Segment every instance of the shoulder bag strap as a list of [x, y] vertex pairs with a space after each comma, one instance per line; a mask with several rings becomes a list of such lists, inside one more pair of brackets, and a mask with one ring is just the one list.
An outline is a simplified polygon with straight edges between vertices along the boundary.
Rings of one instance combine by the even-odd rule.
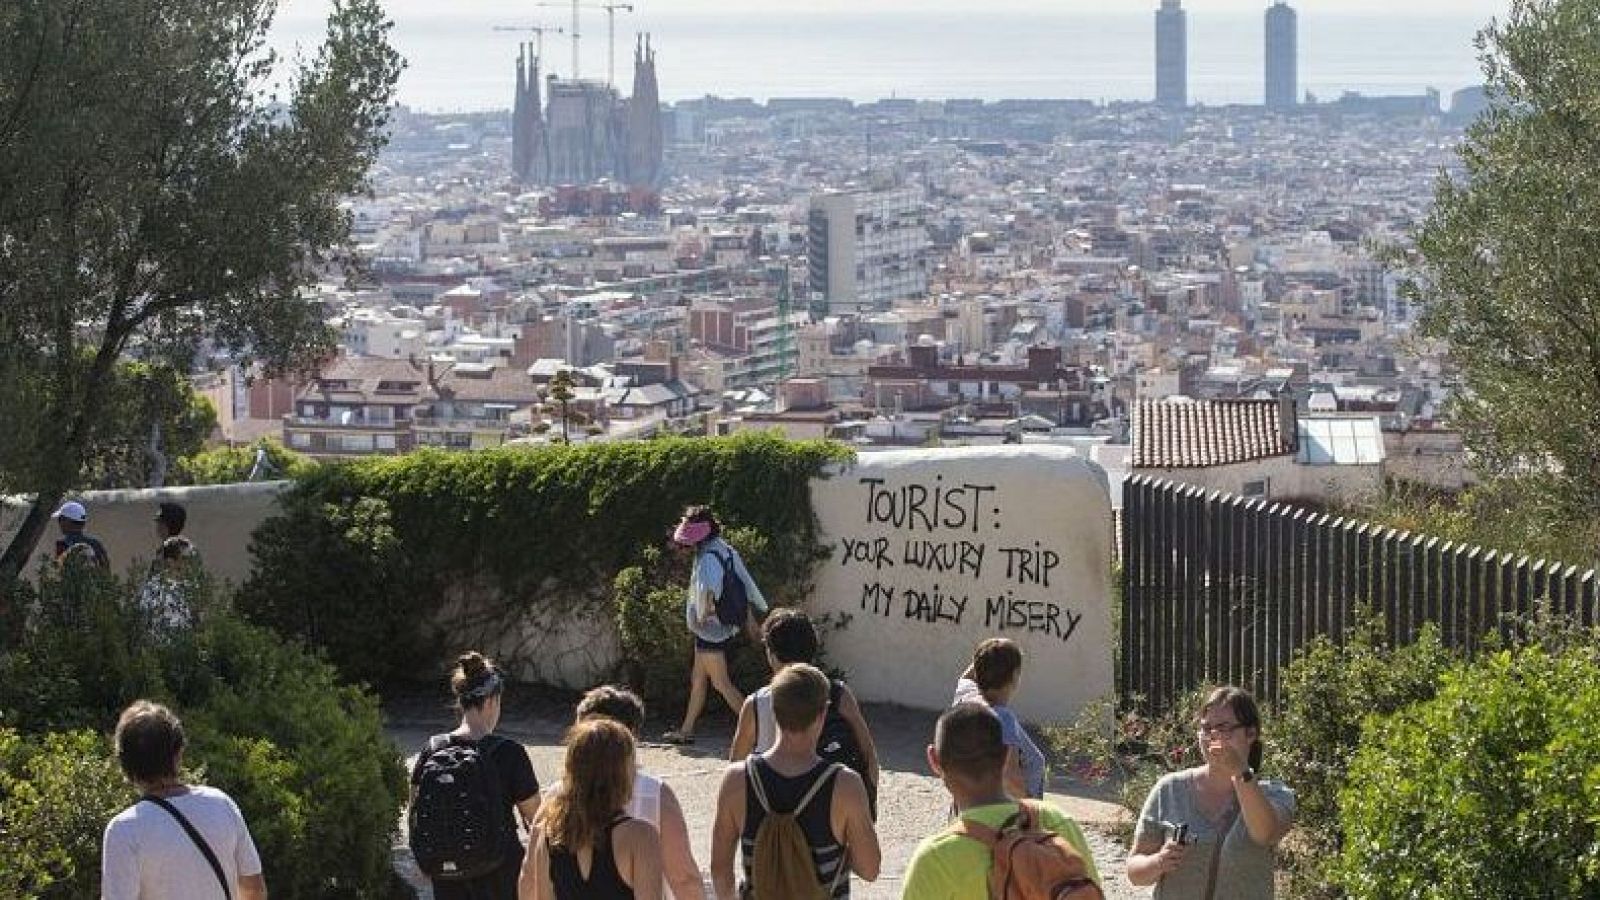
[[1229, 817], [1225, 826], [1220, 829], [1218, 839], [1212, 851], [1208, 871], [1206, 887], [1204, 895], [1205, 900], [1214, 900], [1221, 855], [1227, 839], [1238, 819], [1238, 814]]
[[232, 894], [223, 867], [212, 849], [195, 827], [175, 806], [165, 799], [151, 795], [146, 795], [140, 799], [153, 803], [166, 811], [182, 828], [211, 867], [227, 900], [232, 900]]

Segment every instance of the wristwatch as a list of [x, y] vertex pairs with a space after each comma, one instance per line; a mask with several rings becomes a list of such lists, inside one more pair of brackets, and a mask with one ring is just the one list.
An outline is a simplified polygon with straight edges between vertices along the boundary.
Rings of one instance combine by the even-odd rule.
[[1246, 767], [1241, 771], [1237, 777], [1243, 782], [1248, 783], [1252, 783], [1256, 781], [1257, 776], [1255, 771], [1251, 767]]

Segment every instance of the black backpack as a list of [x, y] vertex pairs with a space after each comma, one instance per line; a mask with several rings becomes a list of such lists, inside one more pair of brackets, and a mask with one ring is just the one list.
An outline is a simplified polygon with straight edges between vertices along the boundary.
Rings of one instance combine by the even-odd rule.
[[747, 587], [734, 564], [732, 551], [725, 557], [707, 549], [721, 565], [723, 570], [722, 588], [715, 601], [715, 610], [717, 619], [726, 626], [742, 630], [749, 613], [749, 603]]
[[823, 728], [819, 735], [816, 753], [826, 762], [843, 764], [859, 775], [866, 784], [874, 820], [876, 817], [876, 786], [868, 781], [864, 753], [856, 738], [855, 732], [842, 714], [841, 697], [844, 683], [836, 679], [830, 679], [830, 704], [826, 713]]
[[490, 735], [477, 742], [455, 742], [450, 735], [432, 736], [419, 767], [415, 797], [409, 812], [409, 844], [420, 870], [432, 879], [459, 880], [478, 878], [496, 869], [505, 862], [517, 837], [506, 829], [507, 802], [499, 773], [488, 756], [501, 739]]

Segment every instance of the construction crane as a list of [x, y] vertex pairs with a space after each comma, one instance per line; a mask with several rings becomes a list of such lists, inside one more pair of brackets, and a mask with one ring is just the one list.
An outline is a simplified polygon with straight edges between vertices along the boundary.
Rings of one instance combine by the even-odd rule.
[[496, 32], [530, 32], [536, 35], [537, 58], [542, 61], [544, 36], [546, 32], [564, 33], [564, 28], [557, 26], [494, 26], [492, 30]]
[[[608, 16], [608, 87], [615, 87], [615, 20], [617, 11], [634, 12], [634, 4], [611, 2], [585, 3], [573, 0], [571, 7], [573, 14], [572, 34], [573, 42], [573, 79], [579, 78], [579, 17], [581, 9], [595, 9], [604, 10]], [[568, 4], [554, 0], [532, 4], [537, 7], [566, 7]]]

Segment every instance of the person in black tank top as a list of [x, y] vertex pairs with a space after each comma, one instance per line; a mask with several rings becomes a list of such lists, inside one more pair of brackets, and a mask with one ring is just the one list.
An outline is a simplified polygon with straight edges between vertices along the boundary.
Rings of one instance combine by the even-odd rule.
[[567, 734], [563, 779], [541, 808], [531, 836], [530, 850], [521, 872], [518, 895], [521, 900], [662, 900], [662, 881], [660, 838], [652, 825], [626, 815], [635, 778], [633, 734], [624, 726], [606, 718], [579, 721]]
[[793, 815], [810, 849], [819, 887], [830, 889], [834, 900], [849, 898], [849, 874], [875, 882], [881, 865], [881, 849], [869, 809], [867, 791], [860, 775], [844, 766], [830, 766], [815, 752], [829, 702], [830, 685], [826, 676], [813, 666], [801, 663], [786, 666], [773, 677], [771, 692], [773, 712], [779, 731], [776, 745], [766, 753], [727, 768], [720, 787], [712, 841], [711, 872], [718, 898], [735, 896], [734, 852], [742, 850], [745, 896], [754, 900], [790, 900], [756, 896], [751, 885], [758, 873], [774, 874], [773, 863], [755, 858], [760, 829], [769, 809], [776, 815]]
[[623, 821], [629, 821], [628, 817], [620, 817], [604, 828], [594, 848], [588, 877], [583, 876], [578, 855], [562, 847], [551, 847], [550, 852], [549, 872], [556, 898], [562, 900], [634, 900], [635, 894], [631, 887], [623, 880], [617, 868], [612, 842], [614, 828]]

